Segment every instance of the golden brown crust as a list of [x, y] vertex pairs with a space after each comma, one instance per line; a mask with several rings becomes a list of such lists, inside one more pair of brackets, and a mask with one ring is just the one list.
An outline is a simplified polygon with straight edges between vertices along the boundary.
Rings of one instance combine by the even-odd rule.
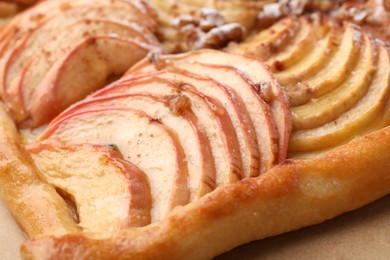
[[335, 149], [320, 158], [311, 160], [289, 160], [261, 177], [245, 180], [220, 188], [196, 202], [174, 210], [170, 216], [160, 224], [139, 229], [125, 230], [110, 238], [94, 239], [79, 234], [45, 238], [26, 242], [21, 249], [25, 259], [54, 259], [60, 256], [67, 260], [76, 257], [80, 259], [92, 258], [96, 259], [124, 257], [131, 259], [161, 258], [168, 257], [172, 259], [201, 259], [213, 257], [236, 246], [250, 241], [275, 235], [318, 223], [367, 204], [389, 193], [390, 189], [390, 128], [386, 128], [355, 140], [348, 144]]

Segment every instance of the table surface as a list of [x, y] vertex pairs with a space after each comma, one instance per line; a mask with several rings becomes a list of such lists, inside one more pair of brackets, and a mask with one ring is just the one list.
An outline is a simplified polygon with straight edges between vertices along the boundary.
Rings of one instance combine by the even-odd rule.
[[[273, 259], [283, 260], [328, 259], [351, 259], [355, 260], [364, 259], [368, 259], [385, 260], [390, 259], [390, 196], [387, 196], [365, 207], [345, 214], [321, 224], [285, 234], [275, 237], [253, 242], [239, 247], [216, 258], [216, 260], [250, 259], [260, 259], [264, 260]], [[23, 234], [19, 230], [1, 201], [0, 202], [0, 259], [5, 260], [15, 260], [20, 259], [18, 249], [24, 238]]]

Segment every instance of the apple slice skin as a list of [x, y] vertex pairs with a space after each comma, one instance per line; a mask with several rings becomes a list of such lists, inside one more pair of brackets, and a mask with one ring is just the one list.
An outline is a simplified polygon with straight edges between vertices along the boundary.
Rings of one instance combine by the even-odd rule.
[[[10, 84], [10, 80], [15, 77], [11, 75], [18, 75], [20, 68], [23, 67], [26, 60], [30, 56], [43, 45], [46, 41], [56, 33], [52, 30], [56, 27], [52, 24], [58, 24], [62, 29], [73, 23], [83, 19], [94, 18], [104, 18], [115, 21], [119, 21], [128, 23], [139, 20], [135, 14], [131, 13], [131, 11], [134, 7], [130, 10], [119, 6], [111, 1], [102, 1], [101, 5], [87, 6], [89, 5], [80, 6], [80, 8], [68, 8], [64, 11], [56, 15], [47, 21], [45, 20], [36, 26], [36, 29], [34, 26], [21, 35], [22, 38], [16, 43], [16, 46], [12, 45], [10, 50], [6, 55], [2, 62], [2, 66], [0, 66], [1, 83], [2, 95], [4, 100], [12, 99], [11, 95], [6, 92]], [[141, 19], [141, 21], [147, 20], [146, 17], [145, 19]], [[128, 5], [128, 3], [121, 3], [123, 4]], [[151, 32], [146, 34], [150, 34], [151, 39]]]
[[[250, 172], [246, 177], [255, 177], [267, 171], [275, 165], [278, 159], [277, 157], [278, 149], [278, 133], [268, 104], [263, 100], [243, 74], [235, 68], [231, 66], [198, 63], [182, 63], [177, 66], [178, 68], [183, 69], [189, 72], [194, 71], [199, 75], [206, 76], [214, 79], [240, 94], [243, 100], [245, 100], [244, 104], [252, 122], [255, 131], [259, 152], [260, 150], [260, 170]], [[221, 73], [227, 74], [222, 76]]]
[[341, 114], [350, 109], [366, 94], [371, 83], [372, 76], [375, 71], [375, 65], [377, 57], [377, 50], [376, 45], [372, 39], [368, 35], [364, 35], [364, 46], [362, 46], [359, 60], [352, 72], [345, 81], [334, 90], [329, 93], [311, 101], [304, 105], [292, 108], [293, 121], [294, 129], [297, 130], [315, 128], [337, 119]]
[[[75, 198], [80, 218], [80, 225], [84, 231], [93, 232], [113, 232], [122, 228], [138, 227], [147, 225], [151, 222], [150, 213], [152, 203], [149, 182], [145, 174], [134, 165], [123, 160], [122, 156], [118, 151], [108, 147], [86, 144], [70, 145], [55, 141], [45, 141], [28, 147], [27, 150], [44, 179], [53, 185], [67, 192]], [[110, 189], [103, 193], [98, 189], [99, 185], [106, 185], [110, 182]], [[86, 195], [84, 190], [93, 186]], [[83, 201], [89, 199], [93, 201]]]
[[[217, 180], [217, 184], [220, 185], [236, 181], [243, 176], [240, 149], [234, 127], [226, 110], [222, 104], [217, 100], [198, 92], [194, 86], [188, 83], [184, 84], [178, 84], [163, 77], [159, 77], [161, 73], [159, 72], [148, 75], [132, 78], [124, 78], [111, 85], [92, 94], [92, 98], [104, 97], [113, 95], [136, 94], [140, 94], [163, 95], [167, 96], [174, 95], [184, 95], [189, 98], [192, 104], [191, 109], [197, 117], [207, 135], [209, 141], [211, 145], [212, 152], [216, 166]], [[72, 112], [77, 109], [80, 103], [78, 103], [68, 109], [50, 123], [52, 124], [67, 114]]]
[[[67, 1], [47, 1], [39, 3], [33, 8], [28, 9], [23, 13], [19, 15], [10, 22], [2, 32], [0, 36], [1, 41], [0, 48], [0, 54], [2, 55], [18, 41], [25, 33], [29, 33], [31, 28], [35, 29], [50, 21], [51, 22], [58, 17], [78, 9], [86, 8], [90, 10], [97, 7], [102, 6], [117, 9], [116, 11], [125, 10], [128, 14], [132, 13], [137, 16], [132, 20], [143, 24], [141, 25], [151, 31], [155, 31], [157, 25], [153, 18], [155, 14], [150, 8], [147, 12], [141, 10], [136, 1], [118, 0], [96, 0], [84, 1], [72, 0], [72, 4]], [[69, 17], [74, 17], [74, 15], [66, 15]], [[97, 16], [101, 18], [103, 16]]]
[[[190, 198], [190, 194], [187, 184], [188, 170], [184, 152], [179, 140], [175, 133], [157, 119], [149, 117], [141, 111], [130, 109], [106, 109], [102, 109], [86, 111], [70, 115], [58, 121], [54, 124], [47, 128], [40, 138], [40, 140], [47, 139], [57, 139], [66, 143], [88, 143], [104, 145], [109, 144], [116, 144], [126, 160], [130, 161], [147, 174], [150, 182], [153, 202], [151, 213], [152, 223], [157, 222], [164, 218], [175, 206], [188, 204]], [[165, 158], [162, 160], [153, 160], [153, 158]]]
[[204, 50], [193, 51], [178, 55], [169, 55], [157, 57], [156, 59], [145, 59], [139, 62], [128, 71], [125, 75], [137, 75], [146, 73], [166, 67], [173, 66], [182, 62], [198, 62], [206, 64], [231, 64], [246, 75], [254, 87], [258, 89], [260, 95], [267, 96], [272, 113], [279, 135], [278, 163], [284, 161], [287, 155], [289, 138], [292, 130], [292, 123], [291, 114], [287, 97], [279, 84], [265, 65], [259, 59], [252, 57], [247, 57], [213, 50], [203, 49]]
[[[129, 67], [147, 54], [151, 50], [151, 46], [146, 46], [130, 40], [106, 36], [88, 38], [84, 40], [75, 47], [52, 67], [43, 80], [37, 87], [31, 100], [31, 105], [26, 104], [28, 112], [30, 110], [31, 126], [38, 126], [48, 122], [67, 107], [103, 85], [109, 75], [120, 75]], [[112, 53], [116, 53], [120, 59], [113, 57]], [[46, 109], [48, 107], [52, 108], [50, 110]], [[83, 75], [83, 77], [77, 76], [78, 75]], [[72, 89], [71, 93], [68, 88]]]
[[214, 162], [209, 141], [198, 122], [198, 118], [193, 113], [190, 108], [191, 104], [182, 104], [188, 101], [186, 96], [179, 95], [175, 95], [167, 97], [147, 94], [126, 94], [112, 95], [108, 96], [95, 98], [90, 98], [81, 102], [74, 106], [71, 112], [67, 111], [64, 115], [68, 117], [75, 113], [80, 113], [85, 111], [94, 110], [101, 108], [110, 109], [117, 108], [136, 109], [142, 111], [151, 118], [157, 118], [168, 127], [174, 130], [179, 139], [187, 158], [187, 165], [189, 173], [188, 184], [191, 194], [191, 201], [198, 199], [216, 188], [215, 180], [216, 176]]
[[[148, 40], [142, 36], [141, 31], [136, 27], [107, 20], [83, 20], [70, 26], [57, 36], [53, 38], [33, 56], [27, 62], [17, 78], [13, 80], [7, 91], [7, 95], [9, 99], [7, 103], [13, 112], [15, 120], [19, 122], [26, 118], [28, 112], [25, 109], [23, 100], [29, 100], [33, 94], [35, 88], [57, 60], [74, 44], [91, 35], [95, 36], [104, 35], [115, 35], [122, 38], [138, 40], [141, 42], [147, 42]], [[152, 44], [157, 44], [157, 40]]]
[[[9, 85], [9, 79], [6, 78], [8, 73], [13, 73], [11, 69], [15, 70], [22, 67], [27, 58], [31, 56], [37, 50], [59, 30], [65, 28], [71, 24], [81, 20], [92, 18], [104, 18], [108, 20], [126, 22], [134, 22], [136, 20], [129, 11], [130, 10], [115, 8], [107, 8], [107, 6], [102, 5], [98, 5], [91, 9], [91, 6], [84, 6], [78, 9], [70, 9], [66, 16], [60, 14], [54, 17], [55, 19], [50, 19], [46, 22], [22, 35], [22, 38], [14, 45], [11, 48], [4, 60], [7, 61], [7, 66], [1, 70], [3, 70], [1, 75], [5, 79], [2, 79], [3, 89]], [[11, 72], [7, 71], [11, 70]]]
[[[242, 171], [234, 170], [232, 173], [238, 176], [231, 175], [227, 180], [217, 182], [218, 185], [236, 181], [244, 177], [257, 176], [260, 171], [260, 155], [257, 142], [256, 134], [248, 111], [245, 106], [243, 101], [236, 90], [230, 89], [225, 85], [209, 77], [204, 77], [198, 74], [194, 74], [188, 71], [187, 71], [176, 68], [175, 69], [158, 74], [157, 76], [170, 80], [178, 84], [188, 84], [193, 87], [202, 94], [210, 97], [217, 101], [224, 106], [233, 125], [235, 130], [241, 155]], [[243, 173], [239, 175], [238, 173]]]
[[[195, 90], [220, 102], [225, 108], [235, 129], [239, 145], [240, 154], [243, 167], [242, 168], [242, 173], [246, 176], [250, 176], [250, 172], [258, 173], [259, 169], [259, 154], [257, 142], [254, 129], [247, 110], [246, 109], [241, 98], [237, 95], [236, 91], [228, 89], [227, 87], [212, 79], [207, 77], [203, 77], [180, 69], [171, 70], [156, 72], [155, 76], [167, 79], [179, 85], [184, 85], [193, 86]], [[244, 176], [239, 175], [237, 176], [232, 175], [221, 182], [217, 181], [217, 184], [223, 184], [235, 181], [240, 179]], [[240, 174], [241, 171], [234, 170], [231, 174]]]
[[376, 117], [380, 116], [389, 97], [390, 93], [390, 58], [388, 50], [384, 46], [379, 46], [378, 61], [376, 65], [377, 69], [367, 93], [355, 106], [335, 120], [327, 124], [314, 129], [302, 130], [294, 132], [290, 141], [290, 152], [299, 152], [323, 149], [329, 148], [348, 141], [366, 131], [367, 126], [374, 122]]

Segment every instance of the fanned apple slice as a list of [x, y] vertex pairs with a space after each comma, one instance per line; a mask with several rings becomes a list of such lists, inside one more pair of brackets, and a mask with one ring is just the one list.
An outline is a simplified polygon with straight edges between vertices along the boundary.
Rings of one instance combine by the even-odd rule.
[[300, 17], [298, 20], [300, 24], [300, 29], [288, 44], [285, 49], [269, 58], [266, 62], [275, 73], [282, 71], [285, 69], [290, 67], [295, 64], [314, 48], [316, 41], [324, 36], [328, 28], [327, 24], [319, 19], [321, 18], [312, 21], [305, 17]]
[[146, 94], [121, 94], [84, 100], [83, 102], [78, 103], [70, 113], [62, 113], [64, 117], [69, 116], [73, 113], [79, 113], [84, 111], [95, 110], [102, 108], [127, 108], [140, 110], [152, 118], [156, 118], [169, 128], [174, 130], [179, 139], [186, 157], [189, 175], [188, 184], [191, 195], [191, 201], [196, 200], [211, 191], [215, 189], [216, 185], [215, 178], [216, 178], [214, 162], [209, 141], [198, 122], [198, 118], [192, 113], [191, 108], [192, 105], [187, 97], [182, 95], [178, 95], [162, 96]]
[[[85, 39], [75, 46], [58, 60], [47, 73], [44, 78], [36, 88], [32, 96], [25, 100], [25, 108], [30, 112], [31, 126], [38, 126], [46, 123], [70, 105], [75, 102], [81, 99], [91, 92], [103, 86], [110, 75], [121, 75], [133, 64], [144, 57], [153, 48], [150, 46], [142, 45], [134, 41], [115, 37], [116, 36], [101, 36], [99, 37], [90, 37]], [[50, 107], [50, 110], [46, 108]]]
[[248, 38], [243, 42], [239, 44], [230, 44], [226, 50], [233, 53], [249, 55], [253, 55], [263, 60], [268, 60], [271, 56], [279, 51], [295, 34], [298, 29], [299, 31], [300, 25], [296, 19], [291, 17], [287, 17], [268, 28], [253, 36]]
[[339, 46], [336, 47], [332, 56], [329, 61], [325, 62], [323, 67], [315, 73], [310, 75], [298, 75], [299, 82], [296, 86], [293, 81], [284, 86], [288, 94], [290, 103], [294, 106], [303, 104], [309, 101], [313, 97], [315, 98], [327, 93], [332, 90], [345, 79], [345, 75], [350, 73], [356, 62], [362, 42], [362, 34], [353, 24], [347, 24], [344, 29], [344, 33]]
[[340, 115], [354, 106], [367, 92], [371, 83], [372, 75], [375, 70], [375, 64], [377, 56], [376, 46], [369, 37], [368, 35], [364, 34], [364, 43], [361, 48], [361, 53], [358, 58], [358, 62], [356, 66], [341, 85], [340, 85], [334, 90], [316, 99], [313, 99], [305, 105], [291, 108], [293, 119], [293, 125], [295, 130], [308, 129], [318, 127], [337, 119]]
[[[242, 160], [242, 170], [243, 176], [236, 176], [237, 180], [241, 179], [244, 176], [253, 176], [259, 172], [259, 153], [256, 136], [251, 120], [242, 100], [234, 90], [230, 89], [216, 81], [210, 78], [201, 76], [182, 70], [175, 69], [177, 70], [163, 71], [155, 76], [167, 79], [180, 85], [186, 85], [194, 87], [195, 90], [218, 101], [224, 106], [230, 118], [236, 132], [239, 144], [240, 152]], [[241, 172], [235, 172], [236, 174]]]
[[336, 44], [340, 35], [338, 28], [335, 28], [335, 25], [330, 25], [330, 29], [326, 35], [318, 41], [313, 49], [307, 53], [305, 53], [305, 57], [297, 63], [292, 66], [281, 71], [275, 74], [275, 78], [278, 80], [281, 85], [287, 85], [293, 82], [298, 82], [303, 74], [307, 76], [312, 74], [319, 70], [328, 60], [332, 54], [332, 50], [337, 46]]
[[[209, 140], [215, 165], [217, 187], [230, 182], [234, 182], [243, 176], [240, 149], [235, 130], [228, 113], [222, 104], [217, 100], [211, 97], [198, 92], [195, 87], [188, 83], [184, 84], [178, 84], [162, 78], [158, 78], [158, 72], [155, 76], [151, 75], [136, 79], [124, 79], [94, 93], [91, 97], [99, 97], [115, 95], [132, 94], [147, 94], [163, 96], [178, 95], [185, 95], [192, 103], [191, 109], [198, 119]], [[75, 104], [53, 121], [59, 120], [66, 113], [71, 113], [77, 108], [78, 104]]]
[[161, 221], [171, 209], [178, 205], [184, 205], [188, 203], [190, 194], [187, 184], [188, 170], [183, 149], [177, 137], [173, 131], [161, 123], [158, 119], [149, 117], [141, 111], [128, 109], [106, 109], [102, 108], [99, 110], [82, 112], [73, 114], [50, 126], [41, 137], [53, 139], [57, 138], [63, 142], [76, 144], [81, 143], [87, 143], [104, 145], [111, 144], [116, 145], [123, 155], [124, 159], [130, 161], [143, 171], [149, 179], [150, 183], [152, 197], [151, 222]]
[[[142, 22], [150, 20], [153, 21], [152, 17], [147, 17], [139, 16], [135, 10], [135, 6], [117, 0], [115, 1], [103, 0], [93, 4], [90, 2], [80, 6], [73, 6], [77, 5], [77, 1], [73, 1], [72, 4], [62, 10], [60, 8], [59, 12], [54, 15], [39, 19], [39, 23], [33, 26], [29, 26], [23, 30], [23, 27], [19, 26], [17, 31], [20, 35], [19, 40], [17, 36], [15, 36], [9, 40], [11, 51], [7, 56], [13, 59], [7, 63], [12, 64], [11, 62], [19, 63], [13, 60], [17, 58], [20, 63], [21, 63], [38, 49], [52, 37], [58, 33], [58, 32], [72, 24], [85, 19], [104, 19], [122, 22], [123, 23], [139, 22], [141, 26], [143, 26]], [[34, 9], [37, 13], [42, 15], [40, 12]], [[18, 65], [13, 67], [17, 69]], [[25, 16], [30, 17], [26, 14]]]
[[113, 148], [87, 144], [72, 145], [49, 141], [39, 143], [31, 146], [27, 149], [41, 175], [47, 182], [63, 192], [76, 204], [78, 224], [84, 232], [114, 232], [124, 228], [144, 226], [150, 223], [151, 197], [150, 189], [148, 180], [144, 173], [135, 166], [123, 160], [121, 154]]
[[273, 77], [271, 73], [265, 65], [255, 58], [248, 57], [212, 50], [202, 49], [204, 50], [194, 51], [179, 55], [170, 55], [158, 57], [156, 60], [150, 59], [145, 59], [134, 66], [126, 73], [135, 75], [157, 70], [162, 68], [171, 66], [178, 67], [182, 63], [195, 62], [218, 65], [231, 64], [245, 75], [262, 96], [265, 101], [270, 105], [273, 118], [279, 134], [279, 140], [278, 159], [279, 163], [285, 159], [287, 154], [288, 142], [292, 127], [291, 116], [287, 98], [277, 81]]
[[97, 18], [115, 21], [131, 22], [135, 22], [140, 18], [130, 12], [131, 10], [118, 6], [110, 6], [108, 1], [107, 6], [103, 5], [96, 5], [92, 7], [88, 5], [77, 8], [71, 9], [52, 18], [47, 21], [43, 22], [36, 28], [34, 28], [22, 35], [22, 38], [12, 48], [3, 59], [0, 65], [0, 79], [2, 87], [1, 89], [3, 97], [7, 98], [7, 90], [14, 78], [19, 75], [21, 69], [29, 59], [36, 52], [59, 31], [74, 23], [84, 19], [90, 19]]
[[373, 78], [367, 94], [352, 108], [335, 120], [329, 123], [314, 129], [296, 131], [292, 135], [290, 142], [290, 150], [293, 152], [297, 152], [323, 149], [334, 146], [338, 144], [346, 142], [350, 140], [360, 132], [365, 130], [366, 125], [374, 121], [374, 119], [382, 113], [385, 104], [389, 97], [390, 89], [390, 59], [389, 54], [386, 48], [382, 46], [379, 46], [379, 57], [376, 66], [377, 70]]
[[1, 185], [0, 193], [2, 200], [7, 203], [8, 207], [26, 235], [31, 238], [35, 238], [52, 235], [62, 235], [72, 233], [78, 233], [80, 229], [74, 220], [71, 212], [62, 198], [51, 185], [41, 181], [38, 171], [22, 147], [22, 141], [14, 123], [7, 113], [4, 105], [0, 102], [0, 158], [0, 187]]
[[[13, 48], [16, 42], [37, 28], [41, 28], [43, 24], [51, 23], [52, 28], [60, 28], [64, 25], [63, 22], [55, 22], [59, 19], [63, 19], [65, 14], [70, 21], [73, 22], [77, 19], [82, 18], [82, 15], [78, 15], [78, 10], [82, 10], [88, 9], [90, 12], [84, 12], [84, 18], [87, 19], [90, 13], [94, 16], [89, 18], [101, 18], [104, 16], [97, 16], [93, 15], [95, 9], [106, 9], [106, 11], [111, 11], [108, 9], [114, 9], [114, 12], [118, 14], [117, 21], [128, 21], [129, 17], [133, 21], [152, 31], [156, 30], [156, 23], [153, 18], [155, 14], [148, 8], [143, 8], [143, 4], [142, 1], [136, 0], [73, 0], [71, 1], [61, 0], [49, 1], [42, 2], [24, 12], [13, 19], [2, 32], [0, 36], [0, 53], [2, 56], [7, 49]], [[123, 15], [127, 12], [127, 16]]]
[[[15, 120], [19, 122], [26, 118], [27, 114], [25, 110], [23, 100], [27, 100], [31, 99], [35, 89], [40, 83], [46, 74], [57, 60], [61, 59], [61, 55], [64, 55], [75, 44], [89, 36], [94, 36], [115, 35], [122, 38], [131, 39], [136, 41], [145, 42], [149, 41], [135, 25], [130, 25], [114, 22], [107, 20], [84, 20], [70, 26], [58, 35], [52, 39], [34, 55], [29, 60], [19, 74], [19, 77], [13, 76], [13, 80], [7, 89], [9, 98], [7, 104], [14, 112]], [[152, 43], [157, 45], [157, 41]]]
[[260, 153], [260, 171], [250, 173], [255, 175], [245, 176], [246, 177], [255, 177], [267, 171], [275, 165], [278, 161], [278, 135], [275, 123], [272, 117], [269, 105], [263, 100], [243, 74], [234, 67], [225, 65], [210, 65], [198, 63], [182, 63], [177, 66], [190, 72], [192, 71], [199, 75], [210, 77], [216, 80], [240, 94], [241, 98], [245, 100], [244, 104], [249, 114], [250, 118], [253, 123], [256, 135], [258, 146]]

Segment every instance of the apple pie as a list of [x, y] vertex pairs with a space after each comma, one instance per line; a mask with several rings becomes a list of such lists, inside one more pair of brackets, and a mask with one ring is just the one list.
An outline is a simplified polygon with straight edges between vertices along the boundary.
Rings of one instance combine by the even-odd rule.
[[319, 223], [372, 202], [390, 193], [390, 51], [385, 30], [373, 19], [379, 16], [388, 22], [387, 2], [369, 1], [235, 1], [83, 0], [45, 0], [27, 9], [10, 20], [0, 33], [0, 195], [28, 240], [21, 245], [21, 256], [28, 259], [209, 259], [242, 244]]

